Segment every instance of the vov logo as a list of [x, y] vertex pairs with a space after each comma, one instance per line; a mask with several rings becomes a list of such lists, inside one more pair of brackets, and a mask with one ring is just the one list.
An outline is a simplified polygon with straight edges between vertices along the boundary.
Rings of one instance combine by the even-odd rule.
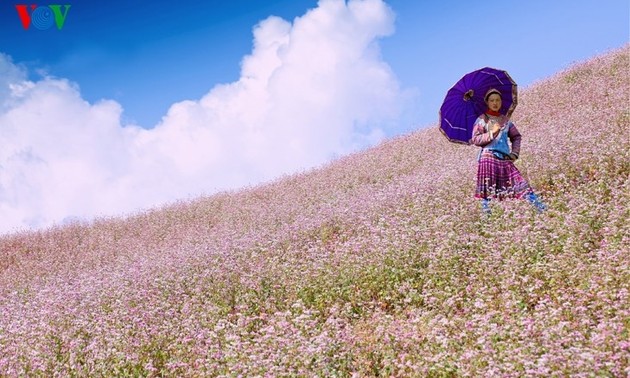
[[71, 5], [56, 5], [38, 6], [34, 4], [29, 6], [22, 4], [16, 5], [16, 6], [18, 15], [25, 30], [28, 30], [31, 24], [36, 28], [40, 30], [46, 30], [51, 28], [55, 24], [60, 31], [63, 27]]

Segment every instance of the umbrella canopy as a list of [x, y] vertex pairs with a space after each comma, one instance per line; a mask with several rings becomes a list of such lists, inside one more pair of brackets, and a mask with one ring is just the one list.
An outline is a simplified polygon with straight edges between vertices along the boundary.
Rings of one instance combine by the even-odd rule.
[[439, 127], [443, 134], [452, 142], [470, 144], [474, 124], [477, 118], [488, 109], [484, 99], [486, 93], [493, 88], [501, 92], [502, 96], [502, 106], [499, 112], [510, 117], [517, 104], [517, 85], [506, 71], [485, 67], [465, 75], [448, 91], [439, 112]]

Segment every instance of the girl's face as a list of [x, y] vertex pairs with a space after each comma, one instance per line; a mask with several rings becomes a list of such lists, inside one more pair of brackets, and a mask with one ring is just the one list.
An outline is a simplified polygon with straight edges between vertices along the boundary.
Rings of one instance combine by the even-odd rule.
[[492, 93], [488, 98], [487, 103], [490, 110], [494, 111], [498, 111], [501, 107], [502, 103], [501, 96], [495, 93]]

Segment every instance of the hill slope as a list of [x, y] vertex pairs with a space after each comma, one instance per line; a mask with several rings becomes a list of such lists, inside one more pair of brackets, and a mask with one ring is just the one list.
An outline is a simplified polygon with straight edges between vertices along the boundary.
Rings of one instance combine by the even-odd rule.
[[143, 213], [126, 219], [109, 219], [0, 238], [0, 376], [239, 376], [519, 376], [621, 376], [629, 372], [630, 290], [630, 187], [630, 46], [579, 64], [521, 91], [514, 121], [523, 135], [522, 155], [517, 165], [548, 204], [550, 210], [540, 215], [525, 201], [509, 201], [494, 205], [492, 217], [483, 218], [473, 197], [477, 148], [448, 143], [436, 128], [419, 131], [341, 159], [317, 170], [281, 179], [268, 185], [216, 195]]

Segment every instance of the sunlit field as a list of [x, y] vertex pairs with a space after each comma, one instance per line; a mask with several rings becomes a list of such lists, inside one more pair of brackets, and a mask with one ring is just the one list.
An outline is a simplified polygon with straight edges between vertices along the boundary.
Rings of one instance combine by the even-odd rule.
[[623, 377], [630, 373], [630, 111], [630, 46], [575, 65], [520, 91], [513, 119], [523, 136], [521, 158], [515, 163], [549, 208], [541, 215], [526, 201], [493, 202], [491, 216], [484, 216], [474, 194], [478, 147], [450, 144], [435, 126], [387, 141], [375, 147], [337, 160], [321, 168], [282, 178], [266, 185], [213, 195], [117, 219], [104, 219], [0, 237], [0, 376], [83, 377], [192, 377], [211, 376], [234, 377], [480, 377]]

